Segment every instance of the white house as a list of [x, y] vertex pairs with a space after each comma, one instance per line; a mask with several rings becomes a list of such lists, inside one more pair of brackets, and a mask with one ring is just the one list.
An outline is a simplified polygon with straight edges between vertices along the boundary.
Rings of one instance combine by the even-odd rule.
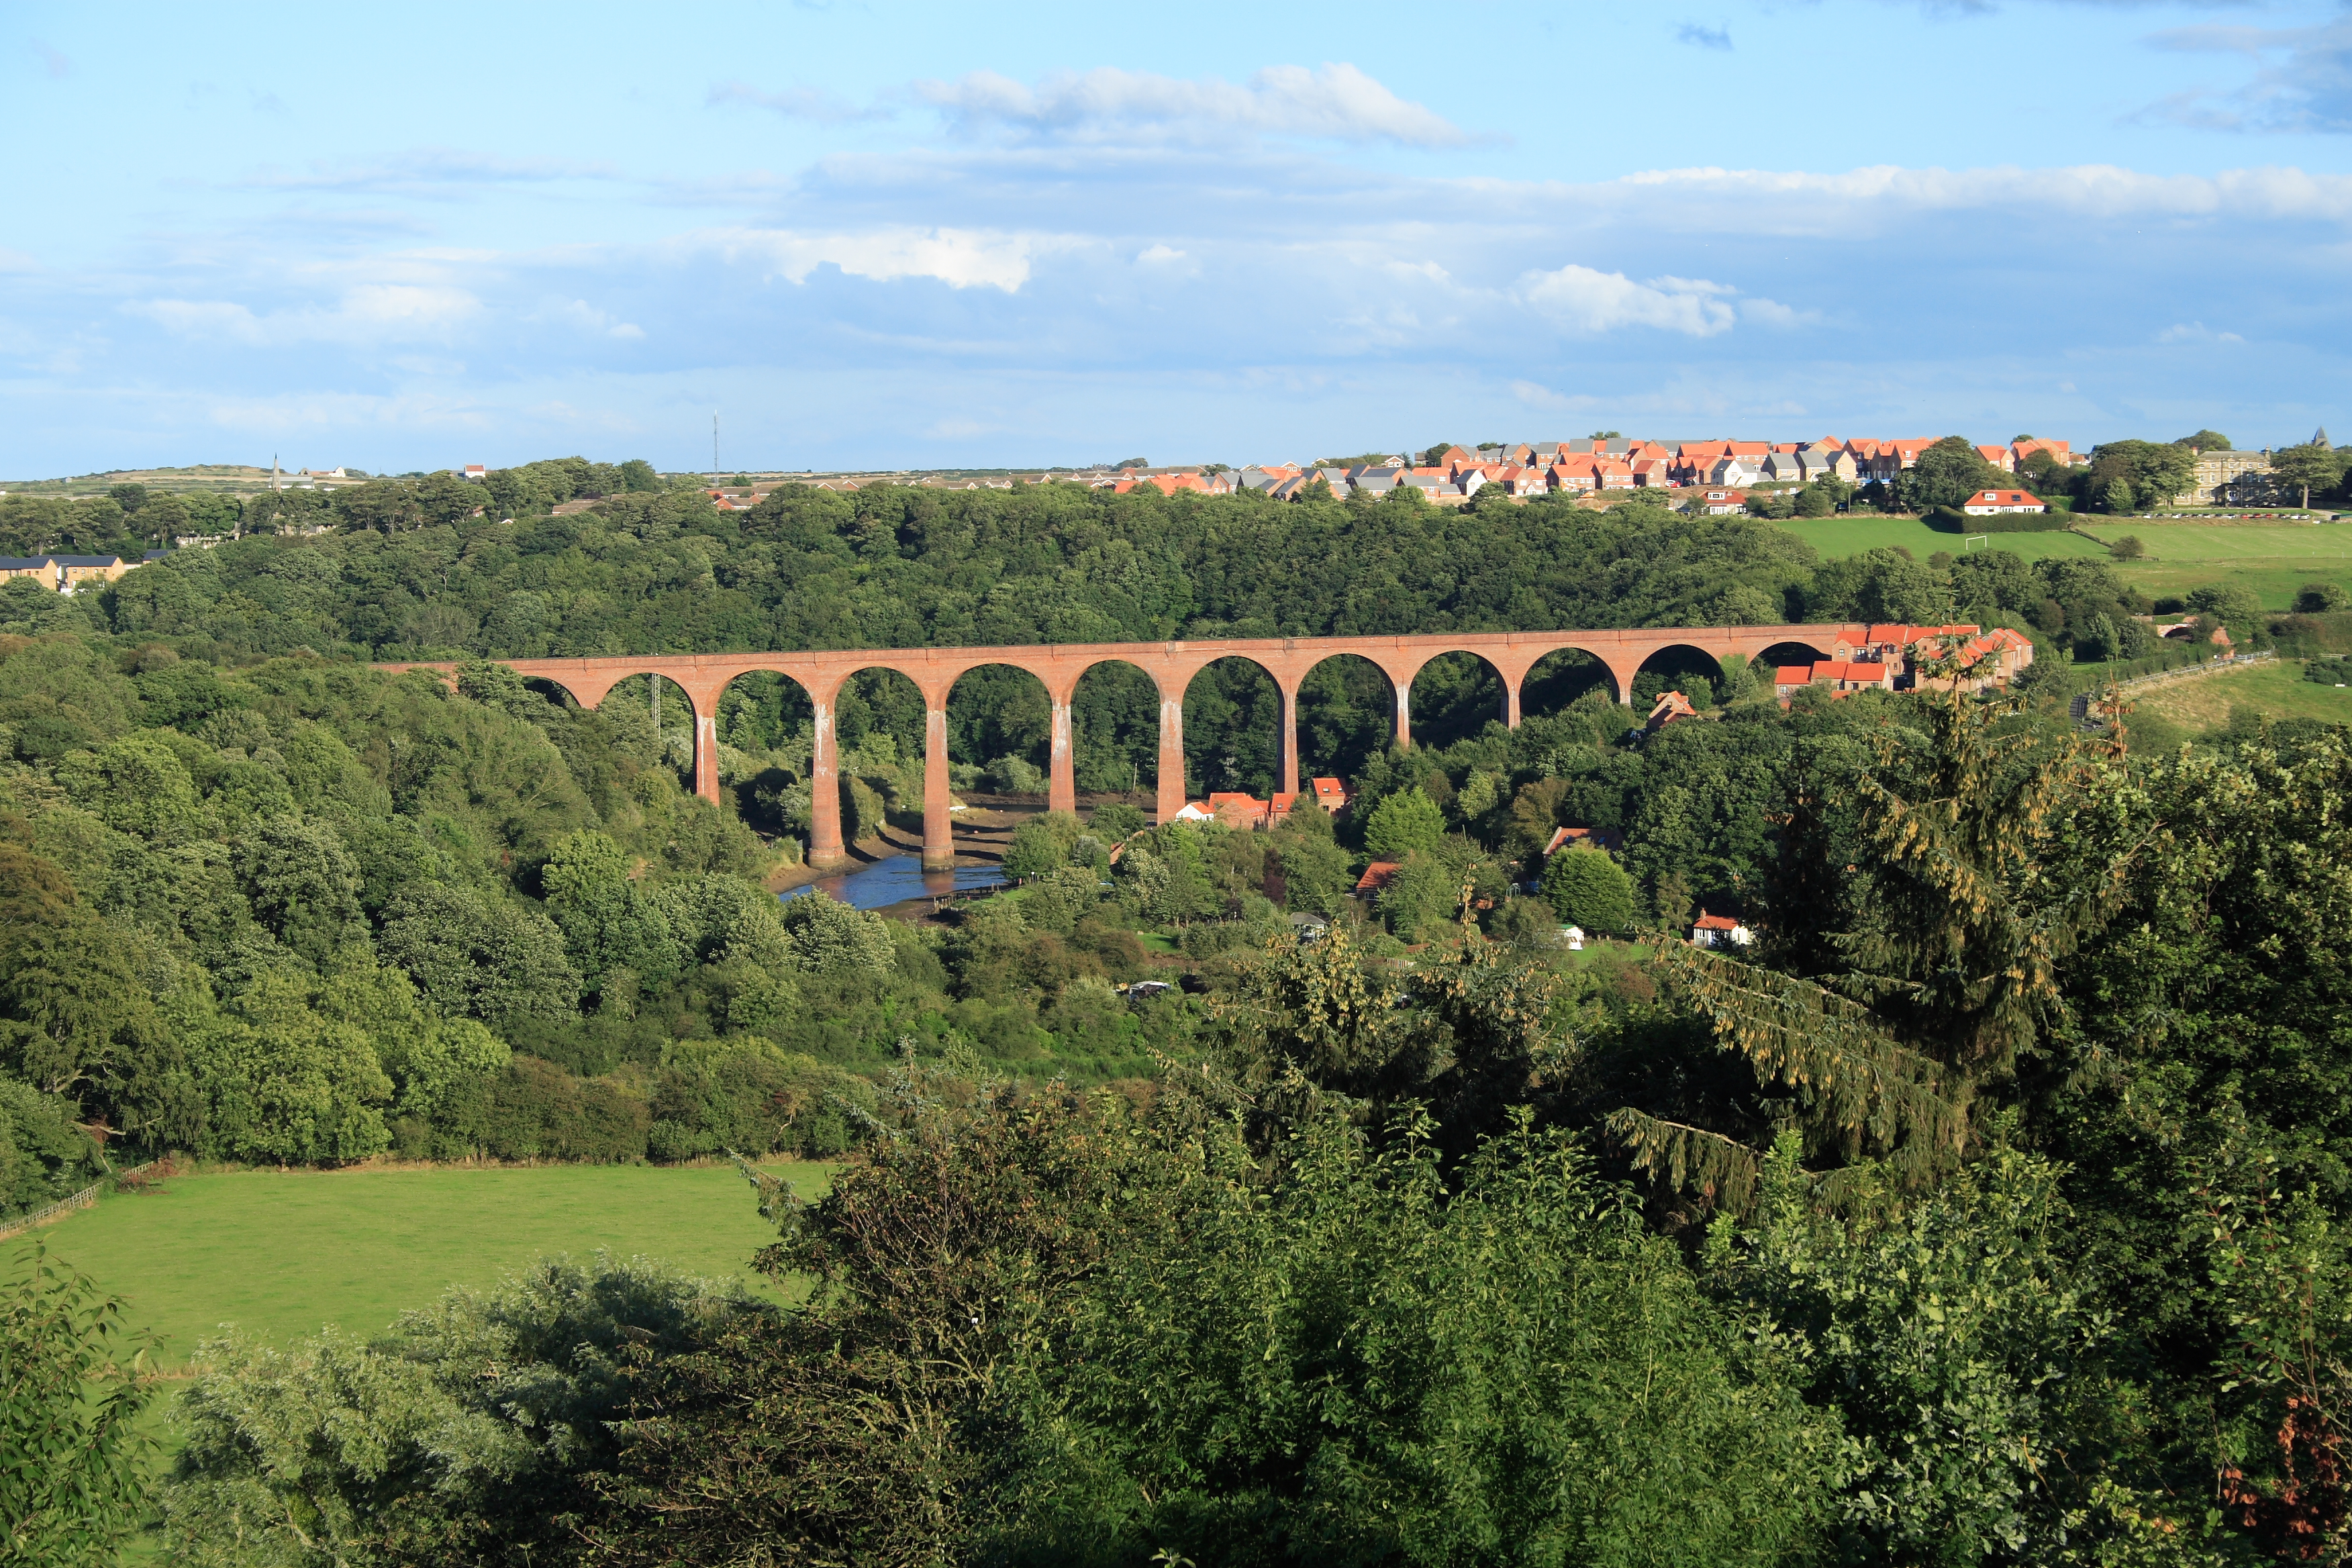
[[1748, 947], [1755, 940], [1753, 931], [1735, 918], [1709, 915], [1702, 908], [1693, 928], [1690, 942], [1693, 946], [1710, 948], [1724, 946]]
[[1975, 493], [1964, 502], [1962, 510], [1966, 515], [1977, 516], [2010, 513], [2045, 513], [2048, 509], [2042, 500], [2023, 490], [2001, 489], [1985, 489]]

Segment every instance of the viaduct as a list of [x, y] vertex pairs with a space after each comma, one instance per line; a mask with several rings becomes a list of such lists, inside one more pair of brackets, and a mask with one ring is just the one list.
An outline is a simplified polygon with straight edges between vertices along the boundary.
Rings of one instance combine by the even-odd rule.
[[[696, 712], [695, 768], [697, 793], [718, 804], [717, 719], [719, 697], [729, 683], [747, 673], [770, 670], [803, 686], [814, 706], [810, 864], [826, 868], [843, 863], [835, 722], [836, 695], [850, 676], [877, 668], [904, 674], [919, 689], [927, 709], [923, 861], [928, 868], [952, 864], [946, 702], [958, 678], [982, 666], [1002, 665], [1032, 673], [1045, 685], [1052, 712], [1048, 807], [1076, 809], [1071, 710], [1079, 679], [1097, 664], [1124, 661], [1153, 679], [1161, 700], [1156, 810], [1165, 822], [1185, 805], [1181, 708], [1189, 683], [1203, 668], [1223, 658], [1242, 658], [1260, 666], [1282, 692], [1282, 792], [1298, 789], [1297, 702], [1302, 680], [1316, 665], [1337, 655], [1360, 656], [1384, 671], [1395, 693], [1396, 743], [1410, 745], [1410, 693], [1414, 675], [1440, 655], [1466, 652], [1487, 663], [1505, 688], [1505, 722], [1517, 726], [1522, 682], [1543, 657], [1564, 649], [1584, 653], [1607, 668], [1618, 701], [1630, 704], [1633, 679], [1648, 658], [1674, 647], [1748, 659], [1779, 645], [1801, 644], [1822, 659], [1843, 659], [1866, 640], [1866, 626], [1814, 624], [1735, 627], [1480, 633], [1087, 645], [648, 655], [497, 660], [525, 677], [558, 685], [583, 707], [597, 707], [616, 683], [637, 675], [657, 674], [682, 689]], [[377, 664], [383, 670], [429, 669], [454, 680], [454, 662]]]

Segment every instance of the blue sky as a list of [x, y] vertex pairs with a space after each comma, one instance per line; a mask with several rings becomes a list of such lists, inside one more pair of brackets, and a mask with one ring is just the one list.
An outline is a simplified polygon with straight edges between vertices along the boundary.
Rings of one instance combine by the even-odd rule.
[[1815, 3], [1096, 5], [900, 4], [99, 6], [0, 2], [0, 104], [14, 190], [0, 212], [0, 477], [209, 460], [401, 470], [572, 453], [707, 468], [714, 408], [727, 468], [1282, 460], [1436, 440], [1563, 438], [1606, 427], [1648, 436], [2178, 436], [2209, 425], [2252, 446], [2352, 431], [2346, 334], [2352, 252], [2352, 5], [1819, 0]]

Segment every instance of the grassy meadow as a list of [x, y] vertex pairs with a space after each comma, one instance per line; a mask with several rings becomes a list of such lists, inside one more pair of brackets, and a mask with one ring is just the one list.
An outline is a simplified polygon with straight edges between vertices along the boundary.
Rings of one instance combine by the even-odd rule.
[[[2145, 518], [2087, 519], [2069, 531], [1992, 534], [1981, 547], [2011, 551], [2030, 561], [2067, 557], [2105, 557], [2107, 545], [2126, 535], [2138, 537], [2147, 553], [2139, 561], [2114, 563], [2119, 576], [2154, 597], [2184, 595], [2194, 587], [2216, 584], [2240, 584], [2253, 590], [2265, 610], [2288, 611], [2302, 585], [2316, 579], [2352, 587], [2352, 525], [2177, 521]], [[1959, 552], [1965, 541], [1910, 518], [1838, 517], [1820, 520], [1788, 520], [1778, 525], [1803, 538], [1826, 558], [1843, 558], [1874, 548], [1901, 545], [1921, 561], [1937, 551]]]
[[2352, 689], [2314, 683], [2305, 679], [2302, 660], [2284, 660], [2191, 679], [2147, 690], [2134, 697], [2132, 715], [2126, 720], [2140, 744], [2165, 744], [2226, 727], [2233, 708], [2252, 709], [2272, 719], [2311, 719], [2336, 724], [2352, 724]]
[[[131, 1325], [161, 1333], [160, 1365], [175, 1369], [226, 1322], [276, 1344], [333, 1323], [361, 1337], [384, 1330], [402, 1311], [426, 1305], [449, 1286], [486, 1287], [539, 1258], [562, 1254], [644, 1255], [693, 1273], [752, 1279], [748, 1261], [773, 1235], [749, 1186], [733, 1168], [562, 1165], [533, 1167], [358, 1168], [341, 1171], [234, 1172], [176, 1177], [146, 1193], [110, 1194], [90, 1209], [7, 1242], [1, 1266], [14, 1270], [18, 1250], [37, 1235], [51, 1253], [127, 1300]], [[778, 1162], [769, 1166], [805, 1198], [823, 1194], [835, 1166]]]

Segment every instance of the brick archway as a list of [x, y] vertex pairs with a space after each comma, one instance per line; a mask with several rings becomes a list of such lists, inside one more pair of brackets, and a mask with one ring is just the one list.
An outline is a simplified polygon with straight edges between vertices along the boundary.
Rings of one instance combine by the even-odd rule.
[[[1071, 706], [1080, 675], [1097, 663], [1126, 662], [1153, 679], [1160, 696], [1160, 764], [1157, 805], [1163, 822], [1183, 807], [1182, 700], [1192, 679], [1213, 661], [1241, 656], [1258, 665], [1274, 679], [1282, 694], [1282, 788], [1297, 789], [1297, 702], [1300, 683], [1314, 665], [1336, 654], [1356, 654], [1383, 669], [1397, 692], [1398, 739], [1410, 744], [1410, 685], [1423, 666], [1443, 653], [1470, 653], [1487, 662], [1503, 680], [1507, 723], [1517, 725], [1521, 688], [1531, 668], [1548, 654], [1570, 648], [1607, 667], [1620, 703], [1630, 702], [1633, 679], [1647, 658], [1668, 647], [1689, 647], [1718, 659], [1735, 654], [1748, 660], [1777, 643], [1801, 642], [1842, 659], [1868, 636], [1864, 625], [1786, 625], [1735, 627], [1469, 633], [1126, 644], [614, 656], [580, 658], [519, 658], [494, 661], [564, 688], [584, 707], [597, 707], [618, 681], [637, 674], [660, 674], [681, 689], [696, 711], [696, 793], [719, 803], [716, 721], [719, 694], [738, 676], [767, 670], [791, 678], [809, 693], [815, 713], [812, 763], [811, 864], [829, 868], [846, 858], [840, 826], [834, 707], [844, 681], [861, 669], [884, 668], [906, 675], [923, 696], [926, 711], [924, 862], [934, 867], [951, 864], [945, 701], [958, 677], [982, 665], [1004, 664], [1036, 676], [1046, 687], [1053, 723], [1048, 805], [1069, 811], [1076, 805]], [[455, 662], [377, 664], [383, 670], [429, 669], [454, 682]]]

